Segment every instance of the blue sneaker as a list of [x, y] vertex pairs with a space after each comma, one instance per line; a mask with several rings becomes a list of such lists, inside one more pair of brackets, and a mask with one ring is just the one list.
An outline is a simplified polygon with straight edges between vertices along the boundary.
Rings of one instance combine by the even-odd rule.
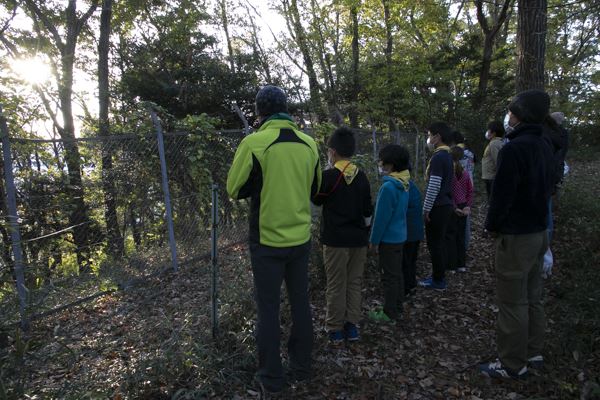
[[344, 341], [344, 333], [341, 331], [330, 331], [329, 334], [329, 340], [332, 345], [338, 345], [343, 343]]
[[510, 379], [518, 379], [516, 380], [526, 379], [528, 376], [528, 370], [527, 366], [522, 367], [519, 371], [515, 371], [503, 366], [498, 358], [495, 362], [480, 364], [478, 367], [479, 371], [484, 375], [491, 378]]
[[447, 284], [445, 280], [439, 281], [437, 281], [430, 277], [426, 279], [419, 282], [419, 286], [420, 286], [427, 289], [444, 290], [447, 288]]
[[358, 341], [359, 339], [359, 334], [358, 329], [356, 325], [350, 322], [346, 322], [344, 326], [344, 331], [346, 339], [351, 342], [354, 341]]

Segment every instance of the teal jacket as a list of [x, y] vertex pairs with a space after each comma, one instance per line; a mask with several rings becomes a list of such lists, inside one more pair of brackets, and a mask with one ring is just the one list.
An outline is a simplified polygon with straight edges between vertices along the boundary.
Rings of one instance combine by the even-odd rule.
[[407, 222], [406, 217], [408, 205], [409, 192], [399, 180], [389, 176], [384, 176], [382, 185], [378, 194], [372, 225], [370, 243], [377, 245], [381, 243], [394, 244], [404, 243], [407, 238]]
[[287, 114], [277, 114], [262, 124], [258, 131], [244, 138], [236, 151], [233, 162], [228, 174], [227, 183], [228, 194], [234, 199], [251, 198], [250, 225], [250, 242], [275, 247], [289, 247], [303, 244], [310, 240], [311, 212], [310, 199], [316, 194], [321, 183], [321, 170], [317, 147], [313, 139], [302, 132]]

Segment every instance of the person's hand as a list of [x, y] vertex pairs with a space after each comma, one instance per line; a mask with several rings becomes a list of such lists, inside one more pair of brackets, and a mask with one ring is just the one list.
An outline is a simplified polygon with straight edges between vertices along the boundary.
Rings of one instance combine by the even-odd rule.
[[460, 216], [464, 216], [463, 211], [461, 209], [457, 208], [454, 211], [456, 215]]
[[470, 215], [471, 212], [470, 207], [467, 206], [462, 209], [462, 213], [465, 217], [466, 216]]
[[553, 255], [549, 247], [544, 255], [543, 262], [542, 277], [545, 279], [549, 278], [552, 274], [553, 262]]
[[424, 220], [425, 224], [429, 223], [430, 221], [429, 212], [425, 212], [423, 215]]

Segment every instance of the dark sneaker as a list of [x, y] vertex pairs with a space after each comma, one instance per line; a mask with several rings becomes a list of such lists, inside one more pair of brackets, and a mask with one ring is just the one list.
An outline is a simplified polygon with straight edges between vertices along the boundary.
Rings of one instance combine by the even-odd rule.
[[344, 331], [346, 339], [351, 342], [354, 341], [358, 341], [359, 339], [359, 334], [358, 329], [356, 325], [350, 322], [346, 322], [344, 326]]
[[528, 377], [528, 371], [527, 366], [522, 367], [519, 371], [515, 371], [503, 366], [498, 358], [495, 362], [480, 364], [478, 368], [481, 373], [486, 376], [491, 378], [508, 379], [518, 379], [516, 380], [525, 379]]
[[447, 284], [445, 280], [439, 281], [433, 280], [432, 278], [428, 278], [428, 279], [419, 282], [420, 286], [426, 289], [444, 290], [447, 288]]
[[544, 364], [544, 360], [542, 355], [538, 355], [536, 356], [530, 357], [528, 360], [528, 366], [533, 369], [542, 369]]
[[283, 399], [287, 397], [285, 391], [286, 387], [284, 386], [279, 387], [275, 387], [265, 384], [258, 376], [254, 376], [254, 381], [258, 388], [261, 394], [261, 398], [266, 399]]
[[330, 331], [329, 334], [329, 340], [331, 344], [335, 345], [339, 345], [343, 343], [344, 341], [344, 333], [341, 331]]

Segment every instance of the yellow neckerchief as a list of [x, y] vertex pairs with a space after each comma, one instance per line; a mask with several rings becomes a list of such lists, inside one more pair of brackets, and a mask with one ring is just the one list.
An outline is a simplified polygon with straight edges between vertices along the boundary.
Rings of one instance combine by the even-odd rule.
[[441, 151], [451, 152], [450, 151], [450, 147], [446, 145], [442, 145], [442, 146], [437, 147], [434, 151], [432, 156], [429, 161], [426, 170], [426, 178], [429, 179], [430, 173], [430, 168], [431, 160], [435, 154]]
[[464, 150], [465, 148], [465, 144], [464, 143], [460, 143], [458, 144], [456, 145]]
[[339, 160], [334, 164], [334, 168], [339, 170], [343, 175], [344, 179], [349, 186], [357, 175], [358, 173], [358, 167], [350, 162], [349, 160]]
[[402, 170], [404, 171], [395, 172], [391, 172], [387, 175], [401, 182], [406, 192], [407, 191], [409, 190], [410, 173], [409, 170]]

